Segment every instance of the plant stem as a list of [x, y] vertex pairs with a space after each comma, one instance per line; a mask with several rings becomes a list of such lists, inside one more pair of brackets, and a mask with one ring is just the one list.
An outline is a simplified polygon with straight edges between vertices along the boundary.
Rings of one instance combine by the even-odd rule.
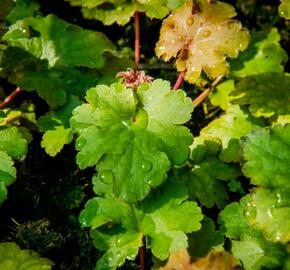
[[6, 97], [4, 101], [0, 104], [0, 109], [1, 109], [12, 101], [15, 96], [23, 90], [19, 87], [17, 87], [10, 95]]
[[183, 81], [183, 78], [184, 72], [180, 72], [175, 84], [173, 88], [173, 90], [175, 90], [179, 89], [180, 86]]
[[205, 90], [197, 97], [193, 100], [193, 104], [194, 108], [196, 107], [206, 99], [210, 93], [220, 82], [223, 78], [225, 76], [218, 76], [210, 86]]
[[146, 243], [145, 238], [143, 235], [142, 242], [142, 247], [139, 248], [139, 252], [140, 264], [140, 270], [145, 270], [145, 257]]
[[135, 22], [135, 65], [137, 70], [138, 68], [140, 57], [140, 22], [139, 17], [140, 17], [138, 12], [136, 12], [134, 16]]

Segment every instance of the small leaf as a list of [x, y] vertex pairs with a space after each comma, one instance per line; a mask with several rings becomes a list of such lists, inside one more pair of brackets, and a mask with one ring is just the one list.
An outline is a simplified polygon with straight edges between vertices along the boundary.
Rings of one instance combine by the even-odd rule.
[[6, 125], [7, 126], [0, 127], [0, 151], [3, 151], [13, 158], [19, 158], [26, 154], [27, 150], [27, 142], [23, 137], [23, 136], [17, 127]]

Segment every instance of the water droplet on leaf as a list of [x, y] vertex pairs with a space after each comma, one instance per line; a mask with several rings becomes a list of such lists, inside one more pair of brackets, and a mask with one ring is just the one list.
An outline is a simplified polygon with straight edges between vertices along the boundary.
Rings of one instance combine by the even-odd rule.
[[152, 167], [152, 163], [151, 162], [147, 160], [143, 160], [142, 163], [141, 167], [144, 172], [148, 172], [151, 171]]
[[193, 23], [193, 18], [191, 16], [188, 20], [187, 18], [187, 23], [190, 27]]
[[86, 140], [84, 138], [80, 137], [79, 137], [76, 142], [76, 148], [77, 150], [81, 150], [86, 144]]
[[114, 175], [113, 175], [112, 171], [108, 170], [103, 170], [105, 171], [101, 171], [99, 174], [99, 177], [102, 182], [106, 184], [112, 184], [114, 179]]

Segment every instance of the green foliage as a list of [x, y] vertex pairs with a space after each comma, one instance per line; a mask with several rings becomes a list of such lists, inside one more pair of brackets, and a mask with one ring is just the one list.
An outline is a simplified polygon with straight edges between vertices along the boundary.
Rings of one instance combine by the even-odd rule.
[[0, 245], [0, 268], [7, 270], [21, 269], [30, 270], [51, 270], [54, 263], [47, 259], [39, 257], [38, 253], [28, 250], [21, 250], [19, 246], [15, 243], [11, 242], [2, 242]]
[[255, 190], [250, 196], [247, 208], [248, 215], [247, 219], [250, 224], [264, 232], [266, 238], [272, 241], [288, 242], [290, 238], [290, 206], [289, 202], [290, 196], [289, 173], [289, 144], [290, 124], [283, 126], [275, 126], [270, 129], [260, 129], [248, 135], [243, 142], [243, 154], [245, 161], [243, 167], [243, 171], [245, 175], [251, 178], [251, 183], [258, 186], [263, 187]]
[[222, 183], [233, 179], [240, 175], [240, 171], [238, 167], [232, 164], [228, 164], [224, 162], [218, 157], [222, 148], [220, 140], [208, 137], [196, 137], [192, 146], [191, 147], [191, 159], [193, 164], [184, 173], [184, 178], [188, 186], [191, 198], [198, 199], [201, 204], [209, 209], [216, 204], [221, 209], [225, 206], [229, 198], [226, 186]]
[[[247, 77], [238, 82], [236, 86], [236, 90], [232, 93], [236, 98], [231, 102], [236, 103], [243, 105], [249, 105], [249, 112], [256, 117], [269, 117], [275, 115], [285, 115], [290, 114], [290, 105], [289, 101], [290, 97], [290, 76], [286, 74], [280, 73], [263, 73], [256, 75]], [[264, 84], [265, 81], [268, 84]]]
[[156, 190], [145, 200], [135, 205], [131, 205], [118, 200], [113, 194], [111, 190], [111, 185], [104, 184], [98, 178], [94, 178], [95, 190], [103, 197], [97, 197], [90, 200], [81, 214], [80, 219], [83, 225], [93, 227], [92, 235], [96, 247], [106, 252], [97, 264], [96, 269], [114, 269], [124, 263], [126, 258], [130, 260], [134, 259], [138, 253], [138, 249], [142, 244], [142, 238], [146, 236], [147, 247], [151, 247], [154, 256], [162, 260], [167, 258], [170, 253], [187, 247], [187, 238], [185, 234], [199, 229], [202, 216], [201, 211], [195, 202], [191, 202], [187, 201], [187, 189], [180, 183], [170, 182], [166, 186]]
[[[65, 0], [70, 3], [20, 0], [0, 0], [0, 205], [9, 196], [2, 209], [4, 214], [0, 224], [4, 228], [0, 242], [12, 236], [20, 246], [48, 253], [60, 269], [91, 269], [96, 262], [96, 269], [138, 269], [137, 258], [146, 255], [146, 269], [156, 268], [173, 253], [171, 260], [183, 253], [189, 267], [204, 263], [226, 261], [228, 265], [235, 264], [232, 255], [213, 251], [230, 250], [246, 270], [275, 269], [290, 269], [290, 188], [288, 175], [290, 160], [290, 89], [288, 51], [290, 37], [289, 22], [278, 16], [279, 2], [248, 0], [231, 1], [235, 6], [219, 1], [197, 0]], [[11, 243], [0, 243], [0, 269], [51, 269], [53, 263]], [[160, 19], [172, 12], [163, 22], [155, 53], [166, 61], [178, 59], [173, 65], [160, 63], [154, 55], [152, 40], [157, 40], [159, 21], [140, 18], [141, 45], [136, 34], [135, 48], [140, 45], [142, 52], [135, 51], [135, 67], [133, 60], [133, 15]], [[172, 91], [173, 82], [163, 80], [178, 75], [171, 69], [175, 65], [180, 75], [174, 88], [180, 88], [180, 78], [185, 78], [184, 90]], [[194, 115], [192, 101], [187, 94], [191, 97], [201, 93], [194, 101], [204, 99], [209, 93], [210, 103], [205, 100], [202, 107], [195, 106]], [[289, 2], [282, 0], [279, 11], [284, 18], [289, 18]], [[85, 18], [101, 20], [105, 25], [118, 24], [108, 27], [98, 22], [82, 19], [79, 6]], [[235, 7], [248, 30], [236, 19]], [[10, 216], [16, 225], [14, 234], [10, 230]], [[186, 249], [196, 261], [191, 266]], [[80, 263], [80, 256], [86, 259], [85, 263]], [[132, 25], [120, 27], [132, 20]], [[17, 174], [21, 181], [14, 183]], [[84, 229], [79, 229], [78, 218]], [[16, 220], [26, 220], [19, 225]], [[69, 247], [70, 252], [62, 252]]]
[[85, 0], [81, 1], [77, 0], [65, 0], [70, 2], [74, 6], [82, 6], [82, 12], [85, 18], [92, 19], [101, 20], [105, 25], [109, 25], [115, 23], [115, 22], [121, 25], [124, 25], [129, 22], [131, 17], [137, 12], [144, 12], [148, 17], [161, 19], [165, 17], [170, 11], [176, 9], [186, 1], [184, 0], [143, 0], [131, 0], [127, 1], [119, 0]]
[[[71, 125], [79, 134], [76, 144], [76, 148], [79, 152], [77, 156], [77, 162], [81, 169], [96, 165], [100, 180], [107, 182], [113, 182], [113, 190], [117, 197], [132, 202], [143, 199], [149, 192], [151, 188], [159, 186], [166, 178], [166, 173], [171, 165], [181, 165], [186, 161], [189, 151], [188, 147], [192, 141], [192, 137], [187, 128], [179, 126], [189, 119], [192, 108], [192, 104], [182, 91], [172, 92], [169, 83], [161, 80], [156, 80], [150, 85], [144, 84], [139, 87], [136, 93], [132, 90], [119, 83], [110, 87], [102, 85], [89, 89], [86, 98], [88, 103], [78, 107], [74, 110]], [[171, 104], [170, 109], [166, 104]]]
[[236, 162], [240, 161], [239, 146], [239, 139], [244, 135], [263, 124], [263, 121], [261, 121], [252, 117], [245, 112], [244, 113], [238, 105], [229, 107], [225, 114], [214, 120], [207, 126], [201, 130], [201, 136], [206, 136], [215, 137], [220, 139], [222, 143], [222, 150], [220, 154], [221, 161], [229, 162]]
[[13, 162], [11, 158], [6, 152], [0, 151], [0, 205], [6, 199], [7, 195], [7, 191], [6, 187], [13, 183], [16, 178], [16, 170], [14, 166], [13, 167]]

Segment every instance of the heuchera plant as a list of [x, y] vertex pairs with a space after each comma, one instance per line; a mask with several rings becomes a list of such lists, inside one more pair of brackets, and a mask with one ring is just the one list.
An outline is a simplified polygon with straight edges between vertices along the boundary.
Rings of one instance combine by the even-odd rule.
[[[34, 152], [29, 146], [36, 131], [42, 133], [41, 146], [51, 158], [60, 153], [65, 145], [75, 145], [76, 156], [71, 158], [83, 170], [92, 166], [94, 175], [89, 181], [93, 190], [78, 218], [82, 226], [90, 228], [93, 245], [103, 253], [96, 263], [97, 270], [116, 269], [128, 261], [139, 260], [141, 270], [153, 264], [152, 269], [177, 269], [203, 267], [208, 270], [209, 265], [218, 265], [227, 269], [234, 269], [239, 265], [247, 270], [266, 269], [290, 269], [289, 245], [290, 237], [290, 182], [289, 176], [290, 154], [290, 76], [283, 70], [288, 57], [280, 43], [280, 34], [276, 28], [257, 31], [248, 30], [235, 18], [237, 14], [233, 6], [225, 2], [205, 0], [138, 0], [122, 1], [64, 0], [79, 8], [85, 18], [99, 20], [106, 25], [116, 23], [125, 27], [134, 18], [135, 35], [134, 62], [131, 53], [109, 40], [105, 33], [86, 29], [67, 22], [53, 14], [43, 15], [38, 2], [22, 0], [0, 0], [0, 75], [3, 81], [15, 86], [15, 91], [0, 91], [0, 205], [9, 197], [8, 187], [16, 180], [17, 170], [28, 151]], [[163, 20], [155, 50], [157, 57], [172, 63], [162, 65], [177, 67], [176, 82], [170, 82], [162, 77], [154, 79], [152, 74], [146, 75], [155, 59], [145, 65], [140, 64], [140, 49], [142, 37], [140, 30], [140, 15]], [[22, 267], [26, 263], [32, 267], [32, 260], [42, 269], [51, 269], [52, 262], [20, 248], [12, 243], [1, 243], [0, 248], [0, 266], [12, 265]], [[19, 106], [14, 101], [19, 93], [34, 92], [46, 102], [47, 109], [43, 115], [35, 114], [39, 105], [25, 102]], [[285, 20], [289, 18], [289, 1], [284, 0], [276, 10]], [[205, 119], [199, 120], [201, 102], [204, 109]], [[201, 122], [199, 130], [194, 130], [192, 121]], [[14, 259], [10, 250], [20, 255]], [[208, 107], [215, 109], [209, 114]]]

